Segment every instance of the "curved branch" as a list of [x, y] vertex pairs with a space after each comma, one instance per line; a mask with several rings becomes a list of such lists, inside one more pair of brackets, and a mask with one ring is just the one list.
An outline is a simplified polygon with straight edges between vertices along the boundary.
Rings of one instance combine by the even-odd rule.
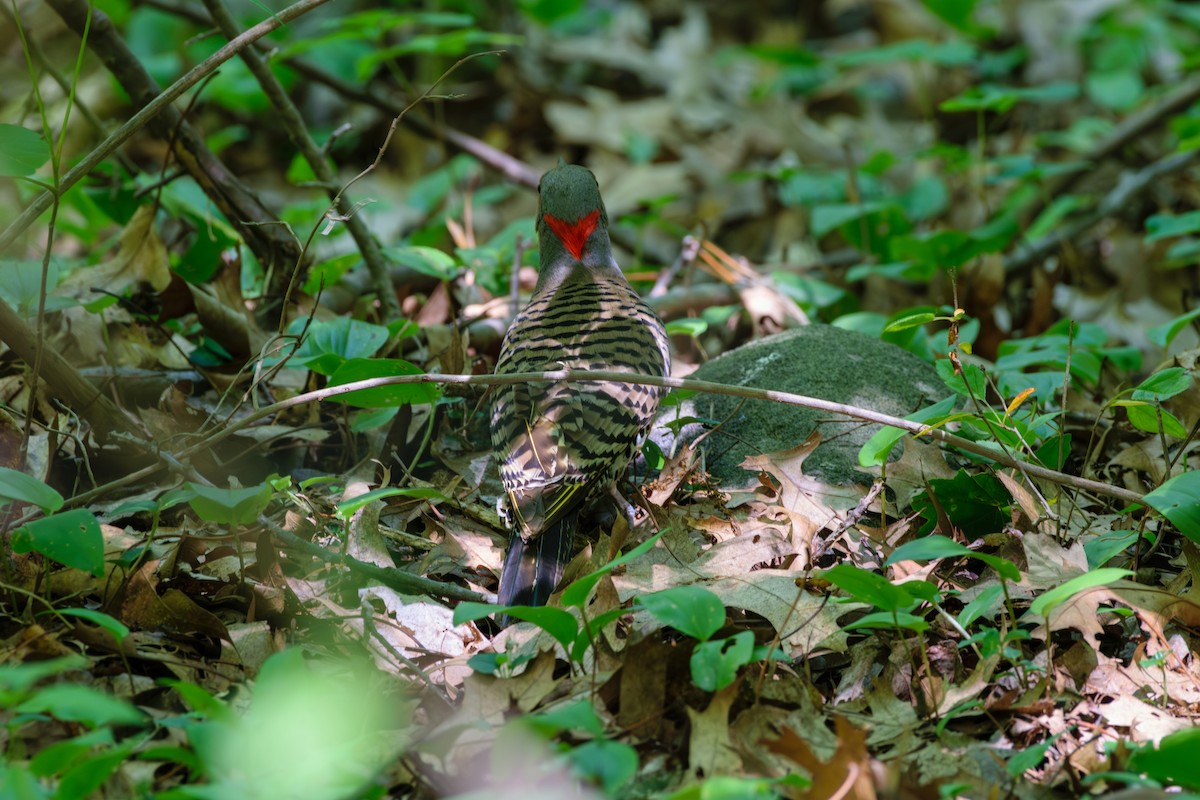
[[941, 442], [1054, 483], [1111, 497], [1130, 503], [1143, 503], [1142, 495], [1127, 489], [1071, 475], [1017, 459], [970, 440], [939, 429], [930, 429], [927, 425], [871, 410], [817, 398], [772, 390], [684, 379], [634, 375], [626, 372], [578, 370], [567, 370], [499, 375], [451, 375], [427, 374], [370, 379], [305, 393], [259, 409], [183, 451], [179, 456], [181, 460], [203, 448], [208, 447], [259, 420], [293, 407], [317, 401], [331, 399], [359, 390], [399, 384], [426, 383], [484, 385], [489, 386], [533, 382], [559, 381], [570, 382], [609, 381], [695, 391], [762, 400], [804, 407], [898, 428], [916, 435], [927, 435]]
[[[112, 154], [117, 148], [164, 111], [177, 99], [211, 73], [220, 65], [254, 42], [288, 22], [329, 1], [325, 0], [300, 0], [294, 4], [273, 14], [222, 47], [150, 101], [67, 172], [53, 191], [47, 191], [35, 198], [15, 220], [0, 235], [0, 253], [10, 246], [53, 202], [56, 196], [61, 196]], [[65, 19], [74, 19], [78, 14], [80, 5], [86, 10], [86, 4], [70, 2], [66, 0], [48, 0]], [[99, 21], [99, 12], [95, 12], [95, 20]]]

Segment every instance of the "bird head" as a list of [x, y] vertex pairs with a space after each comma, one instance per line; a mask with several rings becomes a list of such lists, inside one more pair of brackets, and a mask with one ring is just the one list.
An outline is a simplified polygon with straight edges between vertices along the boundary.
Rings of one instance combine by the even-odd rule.
[[595, 176], [583, 166], [560, 164], [543, 175], [539, 184], [539, 204], [537, 227], [543, 264], [558, 262], [568, 255], [574, 262], [609, 260], [609, 249], [607, 232], [608, 218]]

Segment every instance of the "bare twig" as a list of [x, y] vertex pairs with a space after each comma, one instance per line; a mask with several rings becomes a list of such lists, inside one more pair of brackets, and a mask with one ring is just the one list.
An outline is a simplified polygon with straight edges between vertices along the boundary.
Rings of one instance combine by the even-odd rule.
[[916, 435], [927, 435], [944, 443], [1015, 469], [1037, 478], [1115, 498], [1130, 503], [1142, 503], [1142, 495], [1124, 488], [1063, 473], [1024, 461], [939, 429], [929, 429], [926, 425], [871, 410], [811, 397], [772, 390], [692, 380], [636, 375], [624, 372], [580, 370], [556, 370], [546, 372], [499, 375], [455, 375], [427, 374], [371, 379], [304, 393], [259, 409], [183, 451], [179, 456], [180, 460], [229, 436], [259, 420], [293, 407], [321, 400], [329, 400], [358, 390], [393, 385], [417, 383], [460, 384], [493, 386], [532, 382], [572, 382], [611, 381], [664, 387], [763, 400], [804, 407], [898, 428]]
[[[416, 113], [410, 113], [403, 122], [427, 135], [444, 140], [499, 172], [512, 182], [536, 189], [538, 178], [537, 172], [523, 162], [475, 137], [449, 127], [442, 123], [434, 124]], [[342, 97], [382, 110], [392, 116], [398, 116], [404, 109], [403, 102], [376, 90], [343, 80], [301, 57], [288, 57], [281, 60], [309, 81], [326, 86]], [[202, 12], [192, 6], [160, 0], [143, 0], [145, 4], [203, 25], [212, 23]], [[272, 48], [261, 41], [254, 46], [265, 53]]]
[[485, 602], [486, 598], [473, 591], [451, 584], [364, 562], [347, 555], [333, 553], [276, 525], [261, 515], [258, 522], [268, 528], [274, 536], [289, 546], [327, 563], [344, 566], [361, 575], [401, 592], [433, 597], [444, 597], [451, 600], [478, 602]]
[[[295, 236], [288, 227], [278, 221], [278, 214], [267, 208], [209, 148], [203, 136], [186, 120], [188, 109], [181, 110], [169, 105], [158, 115], [147, 120], [147, 127], [156, 136], [168, 144], [171, 156], [183, 167], [235, 229], [251, 251], [272, 274], [287, 275], [286, 267], [298, 268], [304, 257]], [[92, 34], [86, 39], [89, 49], [101, 58], [109, 70], [137, 105], [147, 104], [161, 93], [161, 89], [110, 21], [97, 12]], [[65, 22], [82, 36], [89, 3], [84, 0], [47, 0]], [[268, 296], [278, 298], [280, 294], [278, 285], [272, 286]]]
[[[341, 204], [346, 193], [354, 184], [377, 168], [382, 161], [400, 122], [405, 118], [412, 109], [426, 100], [439, 85], [463, 65], [478, 58], [489, 55], [498, 55], [503, 51], [484, 51], [463, 57], [450, 66], [420, 95], [403, 108], [393, 119], [383, 142], [378, 151], [374, 161], [343, 185], [333, 197], [334, 206]], [[371, 272], [377, 284], [388, 286], [384, 300], [385, 309], [388, 309], [390, 318], [398, 318], [401, 313], [398, 300], [390, 287], [387, 270], [381, 268], [378, 274]], [[296, 285], [295, 275], [288, 289], [286, 296], [290, 297]], [[286, 323], [281, 315], [279, 330], [282, 334]], [[316, 229], [309, 236], [310, 241]]]
[[[221, 64], [255, 41], [290, 21], [329, 1], [327, 0], [300, 0], [294, 4], [273, 14], [221, 48], [215, 53], [145, 104], [141, 109], [84, 157], [64, 175], [54, 190], [45, 192], [33, 200], [25, 209], [0, 235], [0, 252], [5, 251], [52, 203], [56, 195], [61, 196], [112, 154], [119, 146], [161, 114], [178, 98], [212, 72]], [[88, 4], [80, 0], [47, 0], [72, 27], [82, 23], [82, 15], [86, 14]], [[112, 29], [112, 22], [97, 11], [94, 13], [93, 34], [99, 36], [105, 28]]]
[[[1093, 165], [1110, 157], [1123, 147], [1156, 127], [1170, 116], [1183, 111], [1200, 99], [1200, 75], [1190, 75], [1156, 102], [1139, 109], [1124, 119], [1109, 134], [1094, 145], [1082, 158]], [[1045, 189], [1030, 206], [1021, 210], [1025, 219], [1034, 219], [1055, 198], [1071, 190], [1087, 171], [1078, 171], [1065, 174], [1049, 182]]]
[[[337, 211], [355, 242], [374, 282], [374, 287], [384, 311], [383, 317], [389, 320], [398, 318], [401, 312], [395, 292], [389, 279], [387, 262], [378, 243], [371, 234], [362, 218], [356, 214], [344, 194], [333, 188], [337, 178], [317, 143], [311, 137], [299, 111], [262, 57], [252, 48], [245, 48], [240, 55], [279, 115], [279, 120], [293, 143], [310, 166], [319, 182], [324, 185]], [[238, 33], [236, 24], [220, 0], [204, 0], [210, 15], [227, 38], [234, 40]], [[297, 276], [293, 274], [289, 282], [293, 286]], [[299, 271], [299, 261], [292, 269]]]
[[1059, 228], [1028, 247], [1019, 249], [1004, 259], [1004, 267], [1006, 274], [1023, 271], [1055, 250], [1084, 232], [1105, 218], [1121, 210], [1134, 198], [1165, 176], [1185, 169], [1200, 158], [1200, 149], [1169, 155], [1135, 173], [1126, 173], [1112, 190], [1087, 214]]
[[[114, 402], [86, 380], [59, 352], [48, 344], [42, 343], [39, 379], [45, 382], [51, 395], [89, 421], [98, 440], [107, 441], [113, 433], [135, 435], [136, 427]], [[7, 303], [0, 299], [0, 337], [18, 357], [31, 366], [38, 362], [39, 338], [33, 328]]]

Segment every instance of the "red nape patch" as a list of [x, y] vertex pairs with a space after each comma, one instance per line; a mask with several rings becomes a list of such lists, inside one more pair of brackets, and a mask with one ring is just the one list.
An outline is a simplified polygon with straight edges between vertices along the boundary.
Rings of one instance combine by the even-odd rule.
[[574, 223], [566, 222], [547, 213], [542, 216], [546, 223], [577, 261], [582, 260], [584, 247], [588, 239], [597, 226], [600, 213], [598, 208]]

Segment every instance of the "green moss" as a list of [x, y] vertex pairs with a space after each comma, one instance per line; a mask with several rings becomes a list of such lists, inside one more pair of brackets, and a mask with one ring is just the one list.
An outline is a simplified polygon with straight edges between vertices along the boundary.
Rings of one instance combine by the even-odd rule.
[[[784, 391], [862, 407], [901, 417], [948, 394], [931, 365], [895, 346], [852, 331], [824, 325], [810, 325], [756, 341], [717, 357], [688, 377], [700, 380]], [[857, 455], [860, 446], [880, 427], [851, 420], [835, 420], [828, 414], [804, 408], [718, 395], [699, 395], [691, 399], [693, 415], [726, 423], [706, 440], [707, 469], [724, 485], [743, 485], [750, 476], [740, 465], [747, 456], [790, 449], [803, 442], [819, 426], [823, 443], [805, 463], [805, 472], [833, 484], [869, 482], [872, 478], [858, 470]]]

